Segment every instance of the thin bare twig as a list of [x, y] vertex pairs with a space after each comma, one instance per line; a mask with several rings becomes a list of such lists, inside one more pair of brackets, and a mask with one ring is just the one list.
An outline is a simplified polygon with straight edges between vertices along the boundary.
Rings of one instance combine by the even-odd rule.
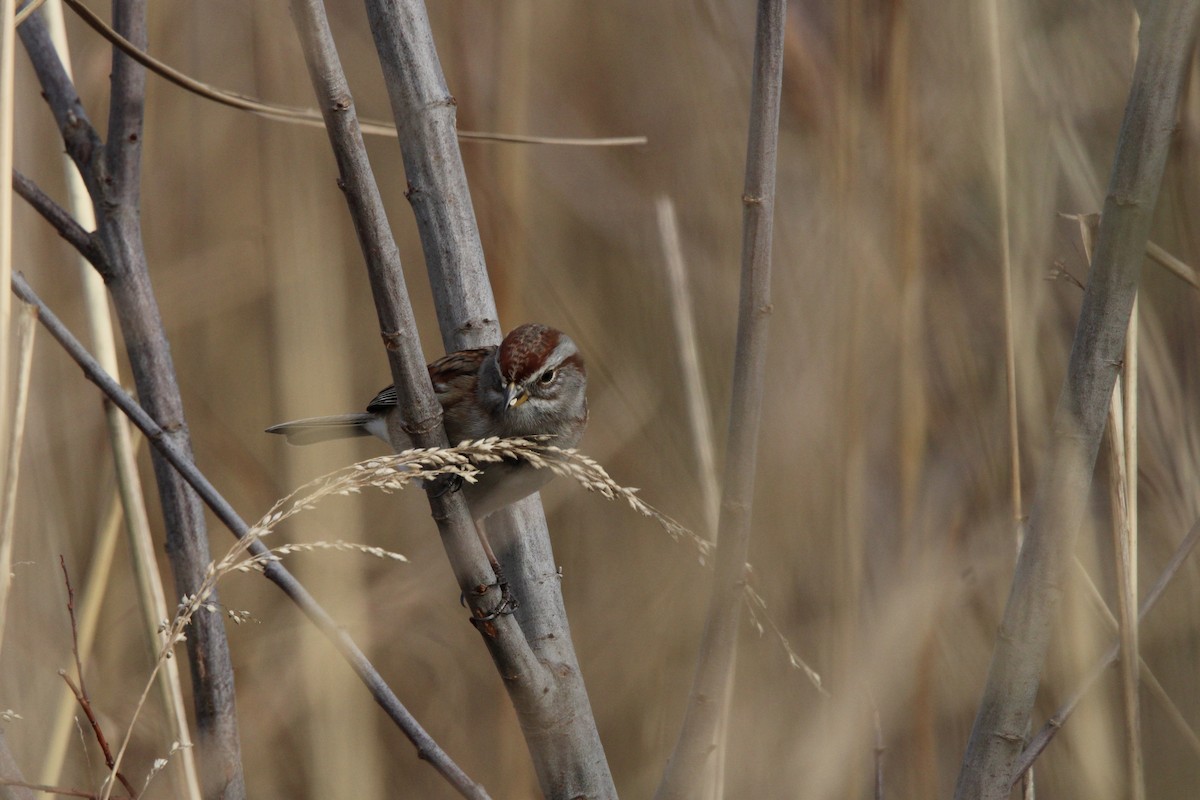
[[20, 196], [51, 225], [58, 234], [92, 264], [103, 276], [108, 270], [107, 260], [102, 247], [94, 235], [81, 226], [70, 213], [43, 192], [37, 184], [14, 168], [12, 175], [12, 183], [15, 191]]
[[[1200, 738], [1197, 734], [1144, 659], [1139, 657], [1140, 677], [1178, 732], [1196, 756], [1200, 758]], [[1076, 556], [1074, 563], [1077, 571], [1083, 579], [1088, 595], [1112, 632], [1119, 633], [1119, 624], [1081, 561]]]
[[[13, 779], [0, 778], [0, 786], [8, 786], [28, 789], [39, 792], [63, 796], [85, 798], [92, 800], [98, 800], [98, 795], [87, 791], [44, 784], [30, 783]], [[118, 796], [117, 800], [132, 800], [132, 796], [125, 798]]]
[[[104, 403], [104, 412], [117, 482], [114, 502], [106, 523], [98, 528], [79, 615], [81, 659], [87, 660], [99, 621], [99, 609], [109, 583], [109, 574], [122, 520], [128, 538], [142, 615], [142, 633], [152, 650], [158, 645], [158, 623], [167, 616], [166, 595], [155, 552], [131, 428], [115, 405]], [[103, 275], [108, 271], [96, 234], [87, 234], [95, 247], [97, 259], [80, 258], [77, 265], [93, 350], [99, 363], [115, 378], [120, 379], [115, 337]], [[173, 732], [182, 782], [179, 792], [191, 800], [201, 800], [202, 793], [187, 715], [178, 660], [172, 659], [159, 675], [163, 707]], [[42, 762], [42, 783], [57, 784], [67, 751], [73, 718], [71, 700], [63, 695]], [[87, 232], [97, 228], [95, 214], [83, 178], [70, 157], [63, 153], [60, 158], [67, 187], [70, 216]], [[61, 1], [53, 0], [46, 5], [43, 16], [66, 75], [73, 80], [71, 53], [67, 38]]]
[[[1082, 699], [1098, 679], [1118, 657], [1120, 646], [1119, 642], [1113, 645], [1094, 665], [1065, 703], [1051, 716], [1016, 759], [1012, 775], [1012, 785], [1028, 770], [1053, 739]], [[1139, 607], [1138, 620], [1143, 622], [1193, 551], [1200, 542], [1200, 520], [1197, 520], [1180, 543], [1172, 557]]]
[[[190, 454], [182, 453], [158, 424], [112, 379], [18, 274], [13, 277], [12, 290], [24, 300], [38, 307], [41, 322], [83, 370], [86, 377], [100, 388], [135, 424], [172, 467], [177, 470], [218, 518], [240, 539], [245, 535], [249, 527], [194, 464]], [[476, 786], [449, 757], [402, 705], [371, 663], [349, 636], [308, 593], [286, 568], [275, 561], [265, 566], [264, 575], [282, 589], [334, 645], [371, 692], [376, 701], [416, 747], [419, 756], [458, 786]], [[250, 551], [257, 555], [265, 554], [266, 547], [257, 541]], [[483, 798], [486, 794], [464, 792], [464, 796]]]
[[77, 626], [75, 613], [74, 594], [64, 557], [60, 554], [60, 564], [67, 593], [67, 608], [71, 625], [72, 648], [78, 679], [77, 686], [63, 669], [58, 673], [70, 688], [91, 726], [96, 741], [104, 756], [107, 767], [115, 772], [116, 777], [133, 798], [138, 795], [122, 773], [115, 769], [116, 762], [109, 744], [95, 715], [85, 686], [82, 663], [79, 655]]
[[1059, 593], [1084, 508], [1117, 375], [1145, 248], [1166, 162], [1185, 69], [1193, 51], [1200, 1], [1147, 5], [1141, 32], [1141, 47], [1120, 136], [1093, 265], [1088, 280], [1064, 386], [1055, 415], [1053, 441], [1038, 490], [976, 719], [969, 739], [955, 791], [957, 800], [1000, 800], [1008, 797], [1013, 767], [1020, 756], [1051, 635]]
[[706, 765], [713, 756], [718, 737], [722, 706], [717, 701], [731, 677], [745, 581], [744, 571], [749, 542], [758, 435], [766, 373], [767, 325], [771, 309], [770, 287], [775, 178], [783, 62], [784, 27], [786, 4], [783, 0], [762, 0], [758, 3], [745, 182], [740, 295], [733, 386], [714, 579], [705, 632], [684, 719], [675, 748], [656, 795], [661, 800], [698, 797]]
[[59, 674], [72, 692], [90, 724], [95, 738], [103, 753], [108, 769], [114, 771], [117, 779], [130, 793], [130, 797], [136, 797], [133, 787], [117, 767], [117, 762], [95, 716], [89, 698], [81, 687], [76, 685], [65, 671], [60, 670]]
[[[271, 103], [246, 95], [213, 86], [195, 79], [155, 58], [123, 37], [79, 0], [63, 0], [81, 19], [104, 38], [149, 70], [171, 83], [191, 93], [229, 107], [250, 112], [268, 119], [319, 128], [325, 125], [321, 113], [312, 109]], [[606, 137], [554, 137], [485, 132], [458, 131], [457, 135], [461, 140], [521, 144], [590, 147], [640, 146], [649, 143], [646, 136]], [[395, 126], [384, 121], [372, 120], [359, 120], [363, 134], [394, 138], [397, 134]], [[28, 9], [22, 9], [22, 15], [27, 16]]]

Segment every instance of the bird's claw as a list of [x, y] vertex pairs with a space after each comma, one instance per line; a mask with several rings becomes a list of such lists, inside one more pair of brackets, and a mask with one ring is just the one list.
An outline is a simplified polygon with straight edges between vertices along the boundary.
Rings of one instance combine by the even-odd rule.
[[503, 615], [509, 615], [514, 614], [518, 604], [515, 596], [508, 592], [505, 587], [500, 603], [490, 611], [478, 616], [472, 616], [471, 621], [476, 625], [494, 620]]
[[448, 475], [443, 475], [433, 479], [432, 491], [432, 495], [439, 498], [457, 491], [461, 489], [464, 483], [463, 477], [458, 474], [450, 474]]
[[[480, 594], [494, 586], [499, 588], [501, 595], [499, 603], [490, 611], [482, 612], [475, 610], [471, 618], [472, 623], [477, 625], [494, 620], [500, 616], [513, 614], [518, 606], [518, 602], [515, 596], [511, 593], [507, 582], [501, 577], [494, 583], [481, 588]], [[460, 595], [460, 601], [465, 608], [467, 605], [465, 595]]]

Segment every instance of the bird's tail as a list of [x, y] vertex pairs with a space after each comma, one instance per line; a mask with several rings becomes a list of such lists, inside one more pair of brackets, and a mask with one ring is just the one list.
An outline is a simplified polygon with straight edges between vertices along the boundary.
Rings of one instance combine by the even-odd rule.
[[354, 413], [331, 416], [309, 418], [277, 424], [267, 428], [265, 432], [285, 435], [288, 443], [294, 445], [306, 445], [330, 440], [377, 435], [371, 428], [372, 424], [379, 421], [377, 416], [367, 413]]

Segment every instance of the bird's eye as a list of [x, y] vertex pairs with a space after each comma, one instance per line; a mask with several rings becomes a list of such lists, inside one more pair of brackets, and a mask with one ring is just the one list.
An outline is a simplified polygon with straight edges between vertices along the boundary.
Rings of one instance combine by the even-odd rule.
[[556, 372], [553, 368], [547, 370], [540, 375], [539, 379], [540, 383], [547, 385], [553, 382], [556, 376]]

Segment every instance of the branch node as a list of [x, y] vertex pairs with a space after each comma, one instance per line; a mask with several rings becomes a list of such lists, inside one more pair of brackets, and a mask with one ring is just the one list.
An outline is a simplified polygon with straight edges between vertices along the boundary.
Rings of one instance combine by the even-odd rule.
[[401, 350], [403, 346], [406, 337], [402, 331], [381, 331], [381, 336], [386, 350], [393, 352]]

